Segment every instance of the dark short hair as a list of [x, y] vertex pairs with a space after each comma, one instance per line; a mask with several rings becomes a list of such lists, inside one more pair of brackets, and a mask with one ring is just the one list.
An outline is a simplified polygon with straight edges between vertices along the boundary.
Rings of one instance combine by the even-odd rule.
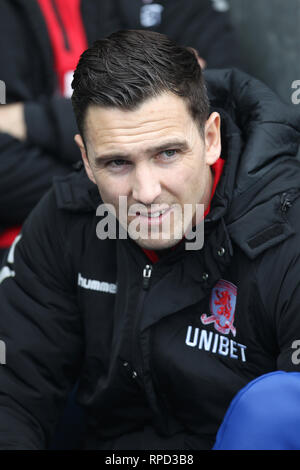
[[202, 73], [194, 52], [188, 48], [180, 46], [164, 35], [152, 31], [134, 30], [124, 30], [115, 32], [108, 37], [97, 41], [82, 54], [74, 74], [72, 85], [73, 90], [72, 103], [79, 131], [83, 138], [84, 130], [84, 121], [87, 108], [92, 104], [107, 107], [115, 107], [126, 110], [134, 110], [147, 99], [157, 96], [164, 92], [171, 92], [183, 98], [192, 117], [198, 124], [202, 135], [209, 112], [209, 103]]

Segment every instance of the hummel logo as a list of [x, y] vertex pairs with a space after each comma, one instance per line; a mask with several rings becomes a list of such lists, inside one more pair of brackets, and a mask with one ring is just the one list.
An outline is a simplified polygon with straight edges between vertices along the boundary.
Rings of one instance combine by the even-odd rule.
[[78, 273], [78, 285], [83, 288], [98, 291], [104, 292], [112, 294], [115, 294], [117, 290], [117, 286], [113, 283], [103, 282], [97, 280], [87, 279], [82, 276], [81, 273]]

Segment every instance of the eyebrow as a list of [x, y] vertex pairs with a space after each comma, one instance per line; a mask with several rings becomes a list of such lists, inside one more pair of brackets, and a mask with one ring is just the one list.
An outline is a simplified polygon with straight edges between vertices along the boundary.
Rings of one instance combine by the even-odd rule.
[[[145, 151], [145, 154], [149, 155], [159, 153], [165, 150], [170, 149], [178, 149], [182, 151], [186, 151], [189, 147], [187, 141], [183, 140], [172, 140], [163, 142], [155, 146], [148, 147]], [[97, 166], [101, 166], [104, 163], [108, 161], [121, 159], [130, 160], [132, 156], [128, 153], [116, 152], [111, 153], [107, 153], [100, 155], [96, 156], [94, 164]]]

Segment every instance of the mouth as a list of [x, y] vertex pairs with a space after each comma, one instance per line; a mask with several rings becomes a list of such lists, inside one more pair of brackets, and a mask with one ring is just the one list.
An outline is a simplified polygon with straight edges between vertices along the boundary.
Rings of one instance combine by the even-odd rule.
[[156, 211], [144, 213], [145, 212], [137, 212], [136, 216], [140, 218], [141, 223], [145, 223], [151, 225], [159, 225], [170, 213], [172, 209], [172, 207], [169, 207]]

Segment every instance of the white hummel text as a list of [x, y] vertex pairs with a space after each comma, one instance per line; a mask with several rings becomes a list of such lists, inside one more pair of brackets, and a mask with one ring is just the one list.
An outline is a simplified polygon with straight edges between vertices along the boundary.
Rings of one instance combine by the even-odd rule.
[[117, 288], [116, 284], [95, 280], [85, 278], [80, 274], [82, 273], [78, 273], [78, 285], [83, 288], [112, 294], [116, 294]]

